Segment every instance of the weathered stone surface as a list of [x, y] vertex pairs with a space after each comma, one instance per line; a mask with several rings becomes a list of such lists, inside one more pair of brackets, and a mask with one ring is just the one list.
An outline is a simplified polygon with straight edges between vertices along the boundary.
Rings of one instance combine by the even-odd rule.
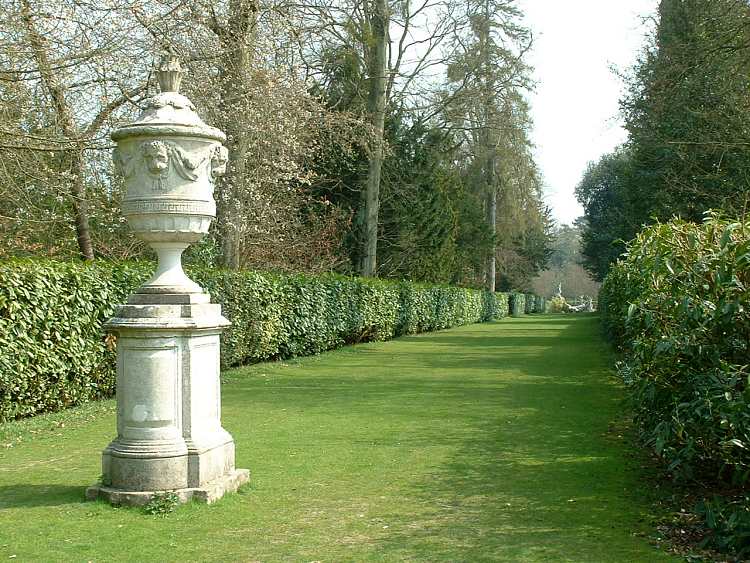
[[[190, 296], [190, 300], [204, 301], [197, 304], [127, 304], [118, 309], [118, 316], [109, 320], [105, 328], [118, 335], [117, 436], [102, 454], [102, 485], [95, 487], [98, 496], [120, 504], [144, 504], [156, 491], [181, 491], [180, 499], [215, 500], [230, 482], [245, 482], [248, 472], [236, 472], [234, 464], [234, 443], [231, 436], [221, 425], [219, 362], [221, 330], [229, 323], [221, 315], [220, 306]], [[159, 296], [159, 300], [173, 300], [167, 296]], [[234, 480], [226, 481], [225, 477], [232, 475]]]
[[145, 504], [156, 492], [175, 491], [182, 500], [193, 498], [210, 502], [249, 479], [248, 471], [235, 469], [233, 439], [221, 425], [219, 364], [221, 331], [230, 324], [221, 314], [221, 305], [210, 303], [210, 296], [184, 274], [181, 262], [182, 251], [205, 234], [215, 213], [213, 189], [214, 178], [224, 172], [227, 158], [223, 133], [204, 124], [187, 98], [175, 92], [180, 80], [179, 64], [172, 57], [164, 61], [158, 75], [163, 92], [152, 99], [137, 121], [112, 133], [117, 145], [113, 160], [124, 177], [127, 190], [122, 210], [136, 236], [150, 244], [160, 258], [155, 275], [130, 298], [105, 325], [105, 329], [117, 336], [117, 436], [102, 453], [102, 483], [88, 489], [87, 498], [106, 498], [115, 504]]
[[185, 305], [206, 304], [210, 303], [210, 297], [208, 294], [200, 293], [164, 294], [157, 293], [153, 294], [147, 293], [134, 293], [128, 299], [126, 304], [133, 305]]
[[[187, 277], [182, 270], [181, 255], [186, 248], [206, 234], [217, 209], [213, 196], [215, 178], [226, 172], [227, 150], [221, 143], [226, 137], [221, 131], [205, 124], [195, 111], [193, 104], [175, 90], [164, 90], [145, 103], [145, 108], [137, 120], [114, 131], [111, 137], [118, 143], [113, 155], [116, 168], [125, 180], [126, 192], [122, 206], [122, 211], [135, 235], [150, 244], [160, 258], [156, 273], [139, 291], [139, 293], [202, 293], [201, 288]], [[161, 69], [158, 73], [161, 88], [177, 88], [182, 78], [168, 79], [168, 75], [181, 72], [175, 58], [163, 61]]]
[[[240, 486], [249, 481], [249, 471], [245, 469], [235, 469], [210, 482], [205, 483], [202, 487], [178, 489], [171, 491], [175, 493], [182, 503], [192, 500], [207, 503], [211, 503], [219, 499], [227, 493], [235, 492]], [[124, 491], [102, 485], [94, 485], [86, 489], [86, 500], [104, 499], [114, 505], [135, 506], [144, 506], [153, 499], [155, 493], [161, 491]]]

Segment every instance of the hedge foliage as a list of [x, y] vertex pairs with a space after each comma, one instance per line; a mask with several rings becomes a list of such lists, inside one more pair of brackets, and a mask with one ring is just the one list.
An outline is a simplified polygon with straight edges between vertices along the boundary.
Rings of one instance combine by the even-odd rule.
[[117, 303], [122, 303], [132, 288], [137, 286], [146, 278], [144, 269], [125, 266], [115, 268], [99, 265], [89, 267], [57, 262], [13, 262], [0, 265], [0, 421], [21, 417], [80, 403], [113, 394], [115, 379], [115, 358], [104, 342], [101, 326], [104, 319], [112, 315]]
[[511, 293], [509, 296], [509, 308], [510, 316], [514, 317], [518, 317], [523, 315], [526, 311], [526, 298], [525, 294], [517, 293]]
[[[378, 340], [501, 318], [508, 315], [508, 295], [461, 288], [338, 276], [278, 275], [248, 271], [238, 272], [192, 268], [188, 273], [223, 306], [224, 314], [233, 324], [222, 336], [222, 366], [227, 367], [277, 358], [314, 354], [350, 343]], [[102, 330], [102, 323], [114, 313], [116, 306], [151, 275], [152, 263], [107, 263], [77, 264], [30, 260], [0, 263], [0, 421], [56, 410], [114, 393], [115, 355]]]
[[532, 314], [536, 312], [536, 296], [532, 294], [524, 294], [525, 308], [525, 314]]
[[543, 313], [547, 312], [547, 301], [544, 297], [540, 296], [534, 296], [535, 302], [535, 307], [533, 313]]
[[[711, 215], [700, 225], [677, 220], [648, 228], [629, 244], [626, 256], [612, 267], [601, 289], [599, 302], [603, 322], [608, 334], [625, 354], [619, 367], [632, 395], [636, 421], [643, 439], [667, 462], [669, 470], [679, 477], [704, 479], [709, 476], [730, 485], [747, 485], [750, 474], [750, 393], [748, 364], [750, 360], [750, 223], [733, 222]], [[750, 534], [744, 539], [750, 546]]]

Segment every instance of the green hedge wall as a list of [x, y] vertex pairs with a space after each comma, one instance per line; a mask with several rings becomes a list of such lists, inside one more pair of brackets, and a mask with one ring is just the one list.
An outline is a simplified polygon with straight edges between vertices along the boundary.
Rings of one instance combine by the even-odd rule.
[[12, 262], [0, 264], [0, 421], [16, 418], [63, 407], [110, 395], [114, 392], [115, 372], [114, 355], [105, 345], [101, 328], [102, 322], [114, 312], [115, 304], [123, 302], [130, 290], [146, 278], [144, 268], [114, 268], [98, 265], [89, 267], [55, 262]]
[[531, 294], [524, 294], [525, 306], [525, 314], [532, 314], [536, 312], [535, 305], [536, 307], [536, 296]]
[[541, 296], [534, 296], [535, 302], [534, 313], [545, 313], [547, 308], [547, 303], [545, 298]]
[[509, 312], [510, 316], [515, 317], [519, 317], [525, 314], [526, 310], [526, 298], [525, 294], [517, 293], [510, 293], [509, 296]]
[[493, 320], [501, 319], [509, 316], [509, 300], [510, 294], [499, 292], [493, 294], [487, 291], [482, 291], [482, 298], [483, 310], [481, 322], [487, 322]]
[[[619, 368], [630, 393], [640, 437], [663, 458], [670, 472], [683, 480], [719, 481], [721, 489], [740, 491], [750, 485], [750, 368], [750, 224], [710, 216], [700, 225], [677, 220], [648, 227], [629, 244], [626, 256], [612, 267], [600, 290], [599, 303], [601, 318], [607, 333], [623, 353]], [[750, 498], [744, 495], [740, 510], [733, 509], [706, 516], [709, 527], [715, 527], [719, 535], [726, 534], [726, 544], [750, 551]], [[704, 512], [716, 511], [707, 504]]]
[[[279, 275], [247, 271], [241, 272], [188, 268], [189, 275], [212, 295], [212, 301], [222, 303], [224, 314], [233, 324], [222, 336], [222, 366], [227, 367], [277, 358], [314, 354], [350, 343], [378, 340], [500, 318], [508, 316], [509, 295], [454, 287], [336, 276]], [[78, 264], [33, 260], [0, 262], [0, 421], [29, 416], [112, 395], [115, 382], [115, 355], [102, 330], [102, 323], [114, 313], [116, 306], [151, 275], [152, 263], [106, 263]]]

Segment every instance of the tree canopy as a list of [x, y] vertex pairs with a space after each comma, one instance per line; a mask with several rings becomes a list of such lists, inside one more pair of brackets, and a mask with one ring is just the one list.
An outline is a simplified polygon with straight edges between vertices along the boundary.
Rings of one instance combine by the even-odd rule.
[[145, 0], [105, 1], [94, 4], [77, 0], [0, 0], [5, 25], [0, 31], [0, 223], [2, 256], [48, 255], [63, 258], [142, 258], [151, 252], [130, 235], [118, 212], [123, 187], [110, 162], [110, 131], [137, 116], [144, 99], [156, 92], [151, 67], [164, 51], [176, 52], [189, 72], [184, 87], [206, 121], [226, 132], [230, 157], [227, 174], [217, 185], [217, 218], [209, 236], [189, 250], [185, 259], [232, 268], [339, 272], [523, 289], [547, 260], [551, 222], [542, 201], [541, 176], [532, 156], [527, 94], [531, 86], [526, 56], [532, 37], [514, 0], [446, 0], [416, 3], [406, 0], [319, 0], [271, 5], [253, 0]]
[[600, 280], [624, 246], [617, 241], [631, 239], [644, 224], [677, 216], [693, 221], [700, 221], [708, 209], [718, 209], [735, 216], [745, 213], [750, 186], [750, 138], [750, 6], [744, 0], [661, 0], [656, 25], [637, 63], [627, 78], [627, 89], [621, 107], [629, 137], [624, 146], [590, 166], [577, 189], [577, 196], [585, 208], [584, 253], [587, 266]]

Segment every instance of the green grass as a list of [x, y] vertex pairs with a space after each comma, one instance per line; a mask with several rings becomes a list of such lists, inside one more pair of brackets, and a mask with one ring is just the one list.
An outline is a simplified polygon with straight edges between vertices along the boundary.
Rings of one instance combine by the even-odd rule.
[[223, 422], [236, 439], [238, 466], [252, 470], [251, 485], [213, 505], [185, 505], [166, 517], [149, 516], [137, 509], [115, 509], [103, 503], [82, 503], [83, 489], [98, 479], [100, 450], [109, 442], [114, 428], [114, 403], [110, 401], [0, 427], [0, 560], [16, 555], [17, 561], [395, 561], [673, 561], [647, 543], [650, 504], [642, 497], [637, 464], [630, 460], [627, 444], [609, 426], [622, 417], [621, 392], [608, 371], [611, 360], [600, 340], [596, 317], [545, 316], [511, 319], [375, 344], [361, 345], [316, 357], [283, 363], [262, 364], [226, 373], [223, 389]]

